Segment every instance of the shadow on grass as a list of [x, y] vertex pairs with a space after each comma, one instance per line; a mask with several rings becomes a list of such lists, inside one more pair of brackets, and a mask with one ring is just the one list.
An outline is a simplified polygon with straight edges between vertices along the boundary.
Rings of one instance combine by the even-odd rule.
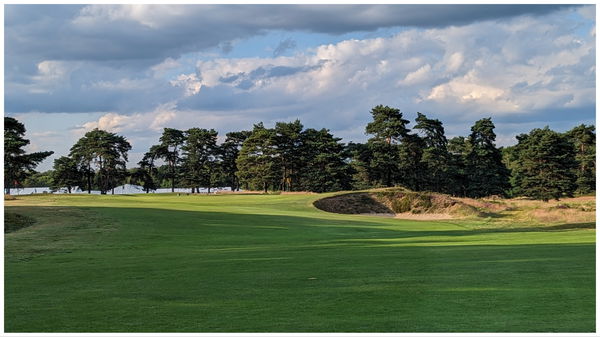
[[[36, 225], [5, 236], [6, 271], [5, 276], [5, 326], [8, 331], [200, 332], [351, 332], [536, 331], [594, 331], [594, 266], [595, 252], [593, 243], [561, 243], [540, 241], [522, 244], [489, 245], [498, 230], [468, 230], [448, 224], [406, 222], [399, 226], [356, 220], [296, 216], [135, 208], [95, 207], [9, 207], [14, 212], [24, 211], [37, 220]], [[384, 241], [403, 240], [412, 244], [428, 243], [436, 236], [436, 246], [387, 246]], [[25, 261], [9, 259], [14, 254], [38, 254], [36, 258]], [[469, 245], [455, 246], [454, 238], [474, 241]], [[589, 225], [580, 224], [574, 228], [555, 226], [554, 230], [575, 230]], [[510, 229], [515, 233], [533, 229]]]
[[[7, 239], [6, 256], [11, 258], [11, 241], [19, 241], [19, 251], [30, 245], [35, 252], [47, 252], [67, 241], [76, 246], [78, 233], [85, 234], [86, 240], [93, 236], [99, 238], [116, 231], [126, 232], [132, 242], [148, 239], [162, 238], [165, 244], [194, 240], [200, 235], [212, 238], [207, 247], [215, 248], [232, 246], [242, 250], [246, 245], [289, 246], [308, 248], [330, 248], [335, 246], [394, 241], [405, 244], [435, 244], [441, 246], [445, 244], [454, 246], [463, 242], [469, 245], [499, 244], [496, 237], [487, 238], [485, 234], [568, 231], [595, 228], [595, 223], [580, 223], [535, 227], [466, 229], [450, 223], [430, 222], [398, 222], [399, 227], [387, 222], [381, 224], [371, 221], [280, 215], [231, 213], [227, 212], [176, 210], [147, 208], [83, 207], [45, 206], [6, 206], [5, 211], [35, 220], [35, 224], [25, 229], [11, 234]], [[103, 232], [104, 227], [111, 227], [110, 231]], [[22, 246], [26, 240], [30, 244]], [[46, 251], [38, 247], [47, 247]]]

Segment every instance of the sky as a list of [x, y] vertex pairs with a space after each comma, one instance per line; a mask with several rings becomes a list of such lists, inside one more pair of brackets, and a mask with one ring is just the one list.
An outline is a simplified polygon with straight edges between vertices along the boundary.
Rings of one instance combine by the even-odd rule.
[[98, 128], [124, 135], [134, 147], [129, 155], [129, 167], [135, 166], [150, 146], [157, 143], [163, 128], [215, 128], [222, 139], [228, 131], [249, 130], [258, 121], [272, 127], [277, 122], [299, 119], [305, 127], [326, 128], [345, 142], [366, 142], [365, 125], [371, 120], [370, 109], [380, 104], [398, 108], [413, 126], [417, 111], [443, 122], [448, 137], [468, 135], [475, 120], [491, 117], [496, 126], [497, 146], [514, 145], [516, 135], [547, 126], [561, 132], [580, 124], [595, 124], [595, 5], [145, 5], [4, 5], [5, 114], [25, 123], [30, 151], [52, 150], [56, 153], [37, 167], [40, 172], [51, 169], [53, 160], [68, 153], [71, 146], [88, 131]]

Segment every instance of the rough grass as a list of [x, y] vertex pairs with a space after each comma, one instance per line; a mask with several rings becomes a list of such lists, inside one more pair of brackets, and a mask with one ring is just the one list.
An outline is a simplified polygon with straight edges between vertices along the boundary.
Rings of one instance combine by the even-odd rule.
[[[484, 227], [496, 227], [549, 226], [568, 223], [577, 224], [589, 224], [585, 227], [595, 228], [595, 197], [591, 196], [578, 197], [546, 202], [522, 198], [514, 199], [504, 199], [497, 197], [477, 199], [452, 197], [444, 194], [427, 192], [414, 192], [404, 189], [392, 188], [339, 194], [316, 201], [314, 206], [325, 211], [344, 214], [371, 214], [408, 215], [404, 218], [425, 219], [423, 220], [435, 219], [436, 215], [446, 219], [455, 219], [454, 223], [471, 226], [475, 228]], [[433, 215], [429, 217], [413, 217], [410, 215], [427, 215]]]
[[5, 328], [7, 332], [403, 332], [591, 332], [595, 330], [595, 230], [558, 224], [548, 227], [476, 228], [459, 223], [416, 221], [327, 213], [311, 207], [319, 195], [232, 195], [210, 196], [145, 195], [121, 196], [27, 196], [4, 203], [7, 211], [36, 218], [36, 224], [5, 235]]
[[32, 225], [35, 223], [35, 219], [29, 216], [22, 214], [8, 212], [4, 212], [4, 233], [12, 232]]

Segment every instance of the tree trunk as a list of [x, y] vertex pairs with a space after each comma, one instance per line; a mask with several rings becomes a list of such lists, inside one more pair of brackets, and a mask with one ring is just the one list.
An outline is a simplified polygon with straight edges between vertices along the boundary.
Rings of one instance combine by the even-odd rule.
[[263, 182], [264, 191], [265, 195], [268, 191], [267, 190], [267, 183], [265, 182]]
[[67, 186], [68, 192], [70, 195], [71, 193], [71, 186]]
[[174, 191], [175, 177], [174, 170], [173, 168], [171, 171], [171, 189], [173, 193]]

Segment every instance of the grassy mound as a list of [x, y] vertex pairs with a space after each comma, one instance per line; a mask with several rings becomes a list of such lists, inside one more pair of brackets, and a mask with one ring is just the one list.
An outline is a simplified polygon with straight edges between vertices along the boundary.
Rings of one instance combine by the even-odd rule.
[[463, 203], [447, 195], [437, 193], [421, 192], [414, 192], [403, 190], [392, 190], [388, 191], [382, 191], [373, 193], [374, 197], [381, 203], [388, 207], [395, 213], [430, 214], [445, 214], [468, 215], [473, 215], [478, 214], [477, 210], [473, 207]]

